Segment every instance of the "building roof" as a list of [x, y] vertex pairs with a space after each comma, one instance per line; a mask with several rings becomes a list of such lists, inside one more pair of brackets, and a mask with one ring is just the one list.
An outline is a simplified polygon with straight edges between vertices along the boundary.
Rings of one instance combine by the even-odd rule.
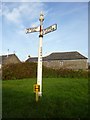
[[[83, 59], [87, 59], [87, 58], [78, 52], [76, 51], [72, 52], [59, 52], [51, 53], [50, 55], [43, 57], [43, 61], [47, 61], [56, 60], [70, 60]], [[31, 57], [29, 58], [25, 61], [34, 62], [32, 61], [37, 62], [38, 58], [36, 57]]]
[[88, 59], [86, 57], [82, 55], [78, 52], [56, 52], [58, 53], [53, 53], [46, 57], [44, 57], [44, 60], [69, 60], [82, 59]]
[[8, 55], [4, 55], [0, 56], [0, 65], [2, 62], [2, 64], [6, 63], [6, 61], [13, 57], [16, 57], [18, 61], [20, 61], [18, 57], [14, 54], [10, 54]]
[[37, 62], [38, 61], [38, 57], [30, 57], [25, 61], [28, 62]]

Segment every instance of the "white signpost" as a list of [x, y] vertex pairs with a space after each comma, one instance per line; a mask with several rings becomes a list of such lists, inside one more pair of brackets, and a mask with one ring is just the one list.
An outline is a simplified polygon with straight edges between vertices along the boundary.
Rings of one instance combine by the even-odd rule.
[[38, 58], [38, 62], [37, 75], [37, 84], [34, 85], [34, 91], [36, 94], [36, 101], [38, 101], [38, 97], [41, 96], [42, 96], [42, 41], [43, 35], [44, 35], [48, 33], [56, 30], [57, 28], [57, 24], [55, 24], [45, 29], [43, 29], [43, 25], [44, 17], [43, 13], [41, 12], [39, 20], [40, 21], [40, 25], [41, 26], [32, 28], [28, 28], [25, 30], [27, 35], [27, 33], [37, 32], [41, 33], [39, 35], [40, 40], [39, 41]]
[[57, 24], [55, 24], [45, 29], [43, 29], [43, 35], [47, 34], [47, 33], [55, 31], [57, 28]]
[[26, 34], [29, 33], [35, 32], [39, 32], [40, 28], [39, 27], [35, 27], [33, 28], [29, 28], [25, 29]]

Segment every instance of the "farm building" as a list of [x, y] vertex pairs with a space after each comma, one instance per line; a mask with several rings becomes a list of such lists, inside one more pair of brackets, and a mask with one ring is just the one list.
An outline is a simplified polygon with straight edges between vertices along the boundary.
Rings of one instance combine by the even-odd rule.
[[[56, 69], [61, 69], [59, 68], [68, 69], [72, 69], [77, 70], [82, 69], [86, 70], [84, 69], [88, 69], [87, 57], [83, 56], [83, 55], [76, 51], [72, 52], [61, 52], [51, 53], [50, 55], [43, 57], [43, 64], [44, 66]], [[37, 62], [38, 60], [38, 58], [36, 57], [30, 57], [25, 61], [28, 62]]]
[[20, 63], [20, 61], [18, 57], [14, 54], [10, 54], [8, 55], [4, 55], [0, 56], [0, 66], [8, 64], [13, 64]]

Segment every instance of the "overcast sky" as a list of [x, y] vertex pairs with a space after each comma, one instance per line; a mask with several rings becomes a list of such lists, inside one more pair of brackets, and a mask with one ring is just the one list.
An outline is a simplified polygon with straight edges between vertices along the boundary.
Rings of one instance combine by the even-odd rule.
[[[38, 54], [38, 50], [39, 36], [38, 38], [39, 33], [38, 32], [27, 34], [25, 34], [25, 28], [34, 27], [40, 26], [39, 25], [39, 19], [40, 11], [43, 11], [45, 19], [43, 25], [44, 23], [44, 28], [48, 28], [47, 27], [52, 25], [53, 24], [57, 24], [57, 30], [48, 34], [44, 35], [43, 40], [43, 56], [48, 55], [53, 52], [60, 52], [77, 51], [87, 57], [88, 55], [88, 3], [86, 2], [78, 2], [74, 3], [66, 2], [62, 3], [64, 2], [40, 2], [36, 3], [28, 2], [12, 2], [6, 3], [8, 2], [3, 2], [2, 5], [2, 14], [0, 13], [0, 22], [2, 26], [2, 52], [0, 49], [0, 54], [7, 54], [7, 50], [9, 49], [9, 53], [13, 53], [15, 50], [16, 55], [23, 61], [27, 59], [29, 54], [31, 57], [39, 55]], [[0, 29], [0, 33], [1, 35], [1, 31]], [[1, 18], [2, 15], [2, 19]]]

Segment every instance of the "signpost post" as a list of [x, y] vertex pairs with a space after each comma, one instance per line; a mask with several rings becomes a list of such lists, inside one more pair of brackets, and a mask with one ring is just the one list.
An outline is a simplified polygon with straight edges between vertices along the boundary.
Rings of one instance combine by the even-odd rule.
[[42, 96], [42, 43], [43, 35], [47, 34], [47, 33], [55, 31], [57, 28], [57, 24], [55, 24], [45, 29], [43, 29], [43, 25], [44, 17], [43, 13], [41, 12], [39, 20], [40, 21], [40, 25], [41, 26], [32, 28], [28, 28], [25, 30], [27, 35], [27, 33], [38, 32], [39, 32], [39, 43], [38, 56], [38, 60], [37, 75], [37, 84], [34, 85], [34, 91], [36, 94], [36, 103], [38, 100], [39, 96]]

